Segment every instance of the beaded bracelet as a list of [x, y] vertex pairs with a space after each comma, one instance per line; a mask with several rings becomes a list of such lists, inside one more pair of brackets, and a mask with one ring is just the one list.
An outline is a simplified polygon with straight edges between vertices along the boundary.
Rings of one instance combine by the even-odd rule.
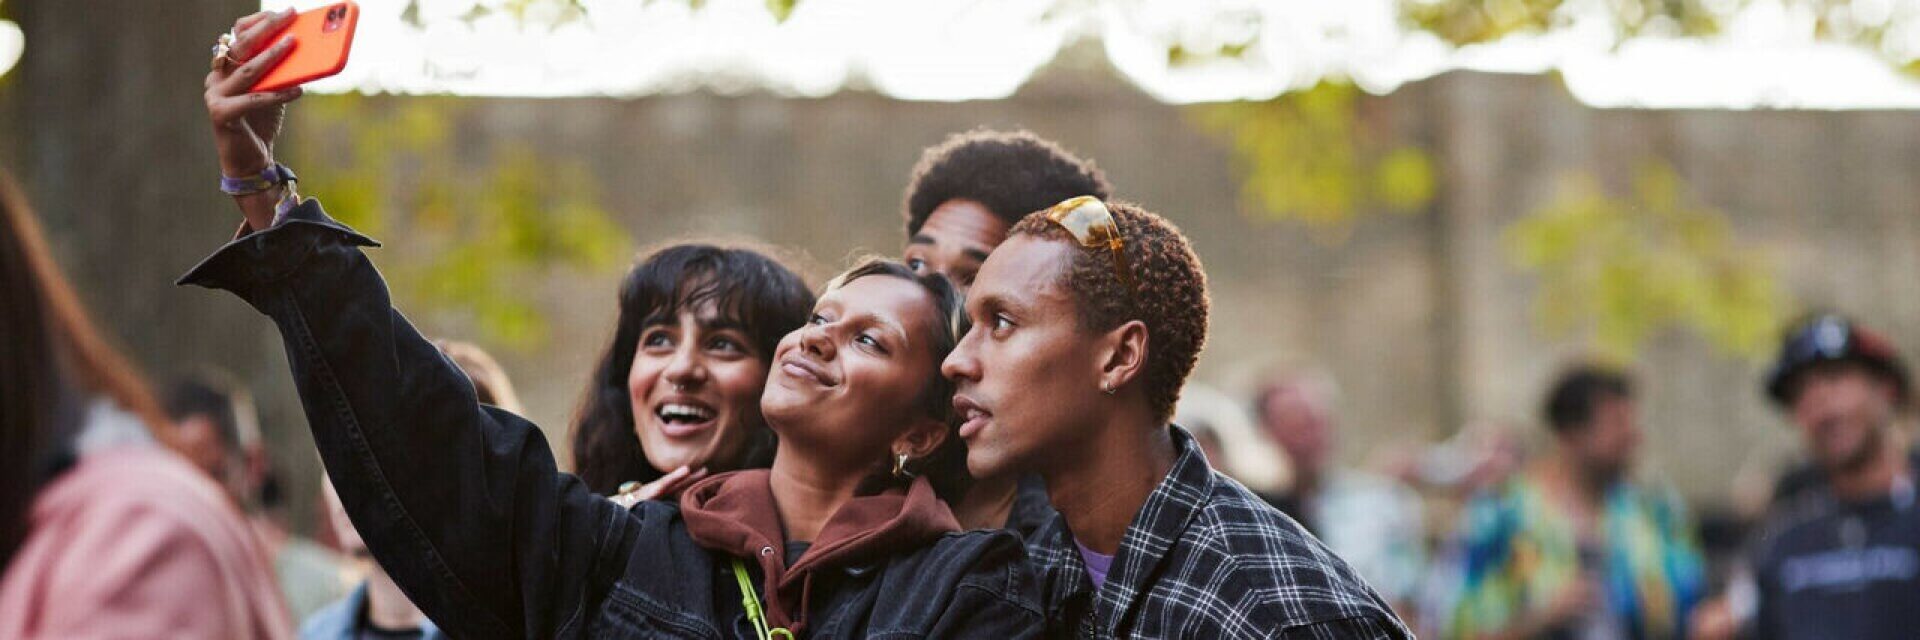
[[256, 175], [235, 178], [222, 176], [220, 180], [220, 190], [229, 195], [240, 196], [260, 193], [282, 185], [299, 180], [290, 169], [276, 162]]

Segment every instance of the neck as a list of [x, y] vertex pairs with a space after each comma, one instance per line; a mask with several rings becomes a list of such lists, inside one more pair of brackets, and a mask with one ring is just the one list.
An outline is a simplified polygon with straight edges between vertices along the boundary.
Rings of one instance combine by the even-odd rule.
[[1870, 499], [1886, 495], [1892, 488], [1895, 478], [1906, 475], [1909, 471], [1909, 464], [1898, 437], [1882, 437], [1876, 453], [1863, 463], [1830, 472], [1830, 485], [1836, 497], [1850, 501]]
[[1102, 554], [1114, 554], [1136, 514], [1173, 466], [1175, 455], [1170, 429], [1145, 410], [1118, 413], [1091, 430], [1095, 434], [1076, 455], [1058, 457], [1063, 464], [1043, 474], [1048, 486], [1050, 501], [1063, 516], [1076, 539], [1082, 544]]
[[787, 541], [812, 541], [835, 512], [852, 497], [861, 480], [860, 474], [847, 475], [829, 472], [830, 465], [813, 464], [791, 447], [782, 447], [776, 454], [771, 467], [770, 489]]
[[392, 631], [419, 629], [425, 616], [404, 594], [386, 573], [376, 567], [368, 577], [366, 621], [374, 628]]
[[1603, 501], [1606, 494], [1621, 477], [1616, 473], [1592, 468], [1582, 462], [1577, 456], [1563, 449], [1557, 457], [1560, 466], [1565, 474], [1571, 488], [1578, 492], [1581, 498], [1591, 504], [1597, 504]]
[[954, 514], [964, 529], [995, 529], [1004, 528], [1009, 520], [1016, 495], [1018, 481], [1016, 476], [1009, 474], [1006, 476], [979, 480], [969, 488], [960, 503], [954, 506]]

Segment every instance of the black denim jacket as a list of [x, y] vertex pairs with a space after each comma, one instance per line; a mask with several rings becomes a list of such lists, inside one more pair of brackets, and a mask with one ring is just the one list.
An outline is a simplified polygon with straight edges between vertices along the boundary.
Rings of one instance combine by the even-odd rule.
[[[433, 621], [455, 637], [753, 638], [728, 560], [692, 543], [676, 505], [649, 501], [629, 511], [591, 492], [576, 477], [558, 472], [545, 440], [533, 424], [509, 412], [477, 403], [470, 381], [393, 308], [381, 277], [359, 248], [378, 244], [331, 219], [310, 199], [267, 230], [238, 237], [181, 278], [181, 282], [232, 291], [273, 320], [282, 334], [293, 374], [317, 447], [351, 519], [382, 566]], [[1011, 532], [950, 533], [931, 546], [866, 566], [849, 567], [813, 586], [809, 638], [1030, 638], [1040, 634], [1038, 592], [1019, 541]]]

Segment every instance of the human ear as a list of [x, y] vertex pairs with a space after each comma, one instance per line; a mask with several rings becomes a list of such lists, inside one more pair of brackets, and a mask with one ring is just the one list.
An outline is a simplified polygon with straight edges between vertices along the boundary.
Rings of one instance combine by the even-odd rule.
[[930, 416], [914, 418], [910, 427], [890, 444], [890, 454], [896, 457], [904, 452], [910, 460], [917, 460], [930, 455], [942, 445], [948, 436], [948, 429], [945, 423]]
[[1110, 393], [1125, 386], [1143, 375], [1147, 359], [1150, 337], [1144, 322], [1137, 320], [1130, 320], [1105, 333], [1101, 341], [1102, 345], [1098, 358], [1100, 363], [1099, 380], [1102, 390]]

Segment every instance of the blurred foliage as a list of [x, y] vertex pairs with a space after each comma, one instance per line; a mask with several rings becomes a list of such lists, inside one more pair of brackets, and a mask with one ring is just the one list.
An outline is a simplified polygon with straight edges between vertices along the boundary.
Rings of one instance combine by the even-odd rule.
[[[523, 26], [541, 26], [551, 30], [588, 18], [588, 11], [582, 0], [479, 0], [472, 3], [468, 10], [460, 14], [456, 19], [469, 25], [475, 21], [496, 14], [504, 14]], [[424, 29], [427, 21], [422, 14], [421, 3], [426, 0], [409, 0], [401, 15], [402, 22], [415, 29]], [[800, 0], [765, 0], [767, 11], [779, 22], [786, 22]], [[676, 2], [683, 2], [696, 11], [704, 7], [706, 0], [669, 0]], [[645, 5], [664, 0], [641, 0]]]
[[1349, 83], [1323, 82], [1310, 90], [1289, 93], [1269, 101], [1210, 104], [1190, 107], [1189, 115], [1200, 127], [1231, 144], [1231, 156], [1243, 181], [1241, 192], [1245, 205], [1266, 219], [1299, 221], [1335, 237], [1343, 237], [1356, 217], [1367, 211], [1419, 212], [1434, 198], [1437, 177], [1432, 159], [1420, 148], [1398, 142], [1389, 127], [1360, 117], [1361, 92]]
[[540, 277], [557, 269], [578, 270], [610, 268], [630, 250], [628, 236], [599, 204], [598, 185], [585, 163], [544, 157], [526, 145], [506, 142], [478, 149], [455, 138], [453, 129], [465, 105], [457, 98], [421, 97], [378, 101], [353, 94], [306, 97], [292, 113], [299, 123], [288, 127], [291, 166], [297, 167], [312, 194], [322, 197], [332, 215], [387, 244], [388, 249], [373, 253], [401, 300], [472, 323], [484, 340], [519, 350], [539, 346], [548, 338], [548, 323], [534, 294]]
[[1397, 0], [1402, 20], [1411, 27], [1428, 31], [1453, 44], [1460, 45], [1489, 42], [1514, 34], [1541, 33], [1567, 26], [1577, 17], [1594, 17], [1610, 23], [1619, 40], [1644, 35], [1681, 36], [1704, 36], [1716, 33], [1729, 8], [1740, 0], [1714, 3], [1703, 0], [1593, 0], [1569, 2], [1565, 0]]
[[1766, 3], [1790, 16], [1807, 18], [1817, 38], [1860, 46], [1877, 54], [1905, 72], [1920, 73], [1920, 44], [1915, 44], [1913, 34], [1920, 29], [1920, 1], [1905, 0], [1395, 0], [1402, 21], [1407, 27], [1428, 31], [1455, 45], [1491, 42], [1510, 35], [1543, 33], [1567, 26], [1580, 19], [1600, 19], [1612, 27], [1616, 42], [1639, 36], [1689, 37], [1712, 36], [1741, 12]]
[[1512, 224], [1504, 234], [1508, 255], [1520, 269], [1539, 278], [1534, 312], [1545, 329], [1556, 334], [1584, 331], [1591, 347], [1602, 355], [1630, 362], [1649, 340], [1668, 330], [1683, 329], [1699, 334], [1722, 352], [1749, 357], [1763, 356], [1785, 318], [1789, 300], [1761, 252], [1738, 243], [1725, 213], [1690, 202], [1677, 172], [1663, 163], [1651, 162], [1640, 167], [1628, 197], [1608, 196], [1590, 177], [1570, 177], [1553, 201]]

